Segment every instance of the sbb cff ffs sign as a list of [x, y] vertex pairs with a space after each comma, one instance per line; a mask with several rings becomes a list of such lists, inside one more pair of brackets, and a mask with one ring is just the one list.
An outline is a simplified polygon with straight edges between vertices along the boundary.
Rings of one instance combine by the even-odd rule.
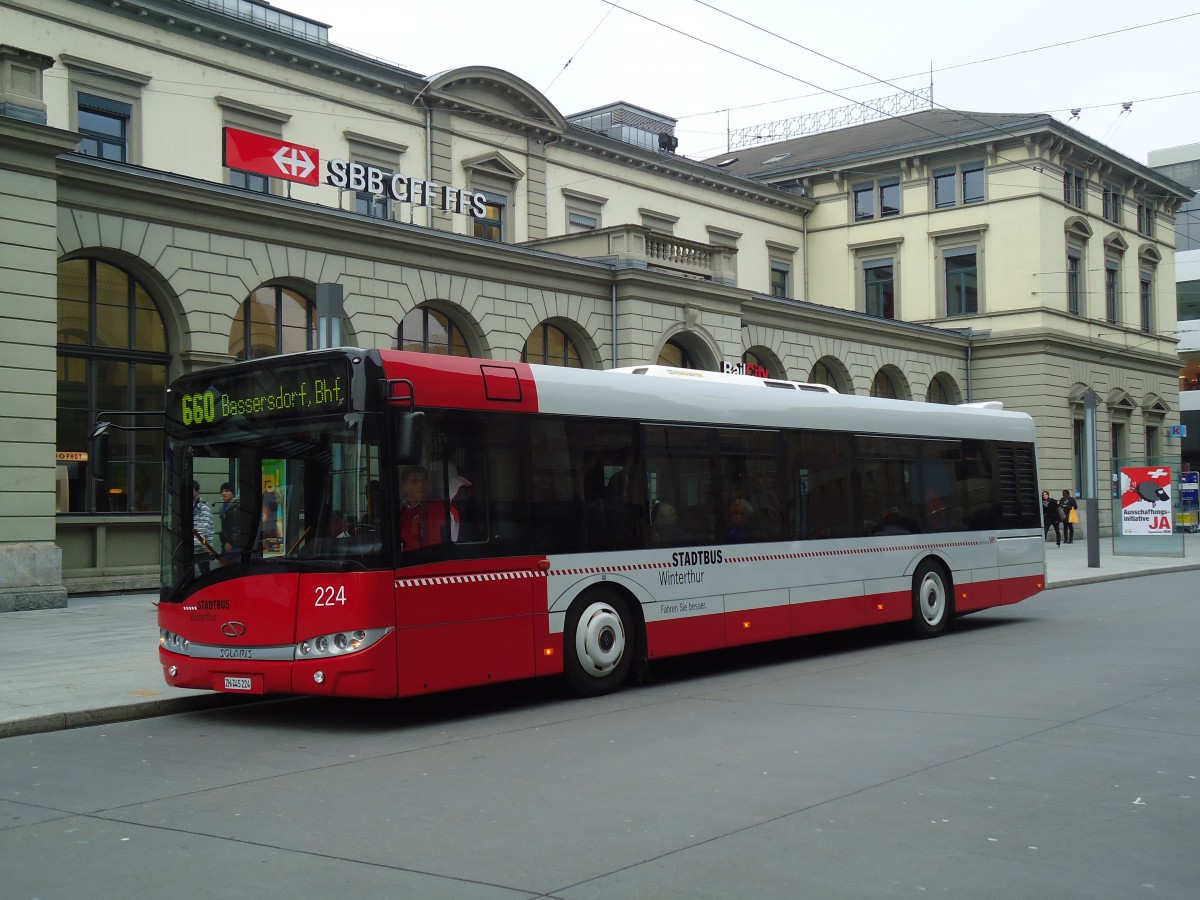
[[223, 150], [223, 166], [266, 176], [315, 186], [319, 184], [319, 153], [317, 149], [238, 129], [226, 127], [224, 131]]

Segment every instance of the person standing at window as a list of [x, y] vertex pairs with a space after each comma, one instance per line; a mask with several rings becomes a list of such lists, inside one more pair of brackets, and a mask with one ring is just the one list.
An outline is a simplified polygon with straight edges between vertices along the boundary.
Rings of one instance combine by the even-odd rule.
[[194, 480], [192, 484], [193, 492], [193, 515], [192, 526], [194, 538], [194, 557], [199, 574], [204, 575], [209, 571], [212, 559], [216, 554], [212, 543], [214, 538], [212, 513], [206, 503], [201, 499], [199, 482]]
[[235, 560], [241, 544], [240, 521], [240, 513], [239, 504], [232, 483], [226, 481], [220, 488], [221, 498], [220, 518], [221, 524], [221, 565], [229, 565]]

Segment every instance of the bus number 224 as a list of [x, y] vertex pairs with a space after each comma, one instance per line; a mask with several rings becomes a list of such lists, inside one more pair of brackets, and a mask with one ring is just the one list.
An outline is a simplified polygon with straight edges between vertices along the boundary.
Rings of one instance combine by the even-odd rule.
[[315, 607], [328, 607], [338, 605], [344, 606], [346, 601], [344, 586], [318, 586], [315, 590]]

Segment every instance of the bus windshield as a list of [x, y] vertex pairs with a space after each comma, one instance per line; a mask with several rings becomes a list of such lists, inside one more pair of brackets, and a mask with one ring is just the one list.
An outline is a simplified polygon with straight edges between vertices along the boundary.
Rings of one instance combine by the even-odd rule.
[[[258, 567], [319, 563], [347, 568], [369, 568], [384, 565], [387, 534], [380, 505], [380, 415], [355, 413], [342, 416], [206, 435], [203, 439], [171, 437], [168, 442], [169, 497], [163, 529], [162, 568], [163, 599], [178, 599], [178, 592], [195, 581]], [[193, 501], [193, 483], [200, 485], [199, 497]], [[197, 504], [208, 506], [207, 517]]]

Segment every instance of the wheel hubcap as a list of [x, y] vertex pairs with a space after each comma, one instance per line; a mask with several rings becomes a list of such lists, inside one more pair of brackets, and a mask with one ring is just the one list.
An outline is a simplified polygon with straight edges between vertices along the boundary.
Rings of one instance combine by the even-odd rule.
[[931, 573], [926, 575], [922, 582], [920, 593], [920, 601], [921, 613], [925, 621], [931, 625], [936, 625], [944, 615], [946, 603], [945, 590], [940, 578]]
[[575, 641], [577, 658], [584, 671], [595, 677], [604, 677], [612, 672], [623, 657], [626, 644], [626, 637], [621, 619], [617, 612], [606, 604], [596, 603], [586, 608], [581, 616], [576, 630]]

